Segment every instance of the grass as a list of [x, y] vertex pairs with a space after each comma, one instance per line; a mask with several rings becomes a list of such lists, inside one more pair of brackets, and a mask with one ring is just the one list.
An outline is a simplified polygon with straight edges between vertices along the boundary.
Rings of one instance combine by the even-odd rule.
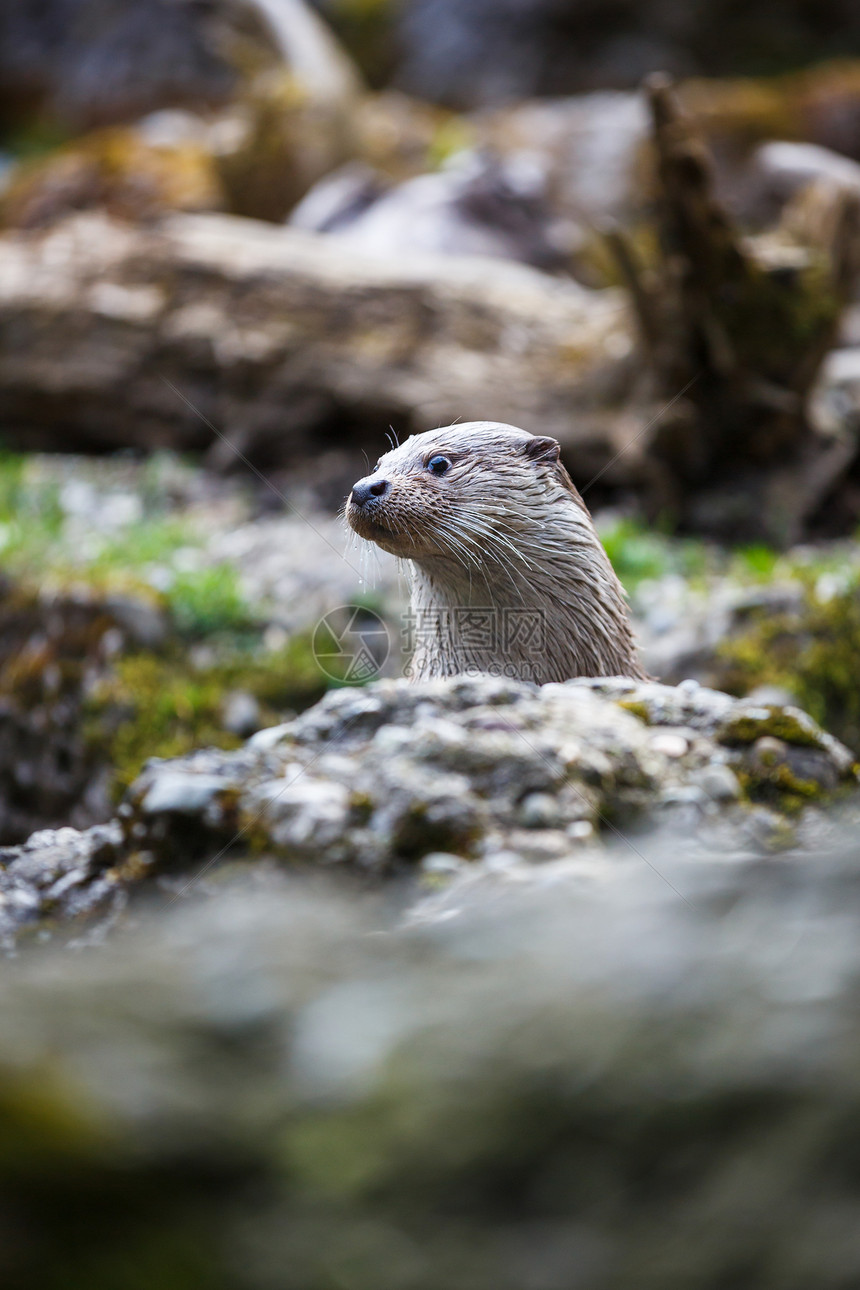
[[193, 636], [203, 636], [226, 631], [242, 631], [253, 626], [253, 615], [241, 592], [238, 576], [231, 565], [223, 563], [211, 566], [198, 572], [177, 574], [166, 594], [167, 603], [178, 631], [182, 634]]
[[752, 544], [729, 550], [707, 541], [694, 538], [672, 536], [636, 518], [622, 517], [599, 527], [599, 534], [616, 572], [629, 592], [647, 580], [657, 580], [673, 573], [706, 588], [710, 578], [727, 578], [740, 585], [759, 584], [796, 580], [811, 588], [823, 580], [833, 580], [842, 589], [860, 578], [860, 532], [853, 541], [801, 547], [783, 553], [764, 544]]
[[177, 553], [202, 549], [205, 539], [189, 519], [167, 514], [158, 504], [155, 491], [143, 480], [144, 516], [111, 530], [86, 529], [82, 539], [63, 506], [60, 485], [53, 479], [33, 479], [27, 456], [0, 451], [0, 557], [7, 572], [24, 580], [61, 585], [85, 583], [101, 593], [134, 592], [157, 599], [168, 610], [180, 635], [199, 637], [219, 632], [242, 631], [254, 626], [254, 614], [243, 596], [236, 571], [229, 563], [205, 564], [193, 571], [178, 565]]
[[713, 566], [715, 553], [705, 542], [694, 539], [672, 537], [634, 518], [622, 517], [599, 529], [600, 536], [614, 569], [628, 591], [633, 590], [643, 581], [658, 579], [672, 572], [687, 578], [701, 577]]

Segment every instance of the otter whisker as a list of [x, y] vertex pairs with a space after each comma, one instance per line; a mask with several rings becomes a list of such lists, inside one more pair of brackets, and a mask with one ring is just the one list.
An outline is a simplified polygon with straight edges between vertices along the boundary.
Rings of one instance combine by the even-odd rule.
[[[490, 525], [485, 515], [467, 506], [463, 508], [463, 512], [474, 528], [479, 529], [485, 537], [505, 546], [517, 558], [530, 569], [531, 565], [523, 551], [505, 536], [505, 530]], [[534, 551], [539, 549], [524, 536], [507, 527], [506, 531], [516, 536], [520, 541], [520, 546], [527, 546]]]
[[[524, 600], [523, 594], [512, 569], [503, 556], [478, 542], [473, 532], [465, 531], [459, 527], [452, 531], [451, 527], [442, 522], [438, 524], [439, 530], [447, 535], [450, 541], [456, 541], [461, 549], [469, 556], [470, 592], [472, 588], [472, 569], [480, 570], [482, 580], [487, 590], [490, 603], [495, 603], [496, 599], [486, 566], [487, 562], [495, 560], [505, 571], [509, 577], [514, 590], [520, 600]], [[476, 548], [475, 556], [469, 549], [472, 545]]]
[[[502, 535], [495, 530], [477, 520], [471, 519], [471, 526], [474, 531], [480, 533], [491, 546], [502, 548], [508, 551], [528, 568], [532, 567], [530, 561], [510, 542]], [[498, 558], [503, 559], [501, 554], [497, 552]]]
[[[497, 534], [490, 529], [472, 520], [472, 532], [468, 536], [468, 540], [475, 542], [474, 532], [484, 539], [483, 545], [479, 545], [482, 564], [488, 561], [494, 561], [506, 572], [517, 595], [522, 601], [523, 593], [520, 585], [522, 574], [511, 562], [500, 547], [510, 545], [500, 540]], [[527, 567], [531, 566], [525, 561]]]
[[451, 554], [456, 558], [467, 568], [473, 562], [477, 564], [478, 560], [472, 561], [471, 554], [468, 548], [468, 538], [456, 528], [442, 520], [438, 520], [436, 525], [439, 536], [447, 539]]
[[[474, 522], [468, 527], [464, 526], [458, 517], [456, 523], [451, 523], [445, 526], [448, 535], [455, 534], [460, 541], [470, 546], [476, 547], [478, 555], [477, 563], [483, 563], [485, 557], [494, 553], [488, 549], [487, 543], [494, 544], [495, 536], [490, 530]], [[478, 536], [484, 539], [483, 543], [477, 541]]]

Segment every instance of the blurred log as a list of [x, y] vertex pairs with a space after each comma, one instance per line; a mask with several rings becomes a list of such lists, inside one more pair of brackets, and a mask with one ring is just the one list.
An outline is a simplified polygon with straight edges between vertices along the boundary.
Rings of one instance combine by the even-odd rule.
[[833, 185], [819, 191], [803, 222], [796, 207], [808, 203], [805, 194], [788, 209], [779, 228], [761, 239], [744, 238], [715, 196], [710, 159], [694, 125], [682, 114], [667, 78], [655, 77], [648, 83], [656, 161], [659, 258], [650, 275], [642, 269], [622, 233], [615, 231], [610, 240], [629, 290], [653, 380], [652, 398], [658, 405], [672, 399], [672, 407], [658, 418], [649, 451], [662, 470], [662, 488], [654, 503], [674, 512], [683, 527], [732, 540], [762, 538], [779, 543], [796, 539], [834, 481], [855, 456], [856, 446], [819, 435], [810, 423], [806, 401], [823, 359], [834, 343], [841, 314], [852, 295], [860, 267], [860, 204], [856, 193]]
[[[574, 283], [501, 261], [421, 257], [371, 259], [317, 235], [222, 215], [175, 215], [154, 228], [133, 227], [84, 213], [41, 233], [0, 236], [0, 421], [5, 444], [50, 450], [199, 449], [218, 443], [225, 460], [232, 456], [219, 435], [263, 461], [285, 461], [314, 449], [326, 438], [380, 447], [390, 421], [399, 430], [421, 430], [459, 418], [508, 420], [575, 445], [599, 435], [600, 413], [620, 398], [633, 344], [629, 316], [620, 292], [592, 293]], [[599, 467], [617, 448], [609, 436], [595, 462]]]

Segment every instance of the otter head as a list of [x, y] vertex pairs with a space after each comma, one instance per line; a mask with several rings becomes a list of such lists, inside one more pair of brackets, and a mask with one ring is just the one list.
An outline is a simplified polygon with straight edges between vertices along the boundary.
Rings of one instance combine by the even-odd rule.
[[560, 462], [558, 441], [532, 435], [513, 426], [492, 422], [471, 422], [413, 436], [380, 458], [373, 472], [354, 485], [346, 506], [346, 519], [355, 532], [393, 554], [419, 563], [447, 558], [462, 563], [478, 562], [538, 519], [537, 514], [546, 504], [548, 491], [575, 492]]

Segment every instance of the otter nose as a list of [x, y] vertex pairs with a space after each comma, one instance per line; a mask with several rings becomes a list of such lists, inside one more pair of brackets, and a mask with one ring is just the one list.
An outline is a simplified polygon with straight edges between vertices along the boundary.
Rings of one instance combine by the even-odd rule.
[[357, 482], [351, 490], [350, 501], [358, 507], [362, 507], [374, 498], [385, 496], [390, 486], [387, 480], [371, 476]]

